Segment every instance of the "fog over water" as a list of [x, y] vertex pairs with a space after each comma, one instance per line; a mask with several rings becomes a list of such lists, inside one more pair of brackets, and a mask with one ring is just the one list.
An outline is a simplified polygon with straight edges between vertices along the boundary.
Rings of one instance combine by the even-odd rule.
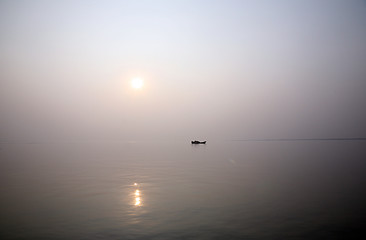
[[[126, 140], [151, 139], [184, 139], [199, 138], [224, 139], [308, 137], [366, 137], [365, 121], [366, 97], [365, 65], [366, 59], [366, 5], [363, 1], [139, 1], [1, 1], [0, 6], [0, 69], [0, 137], [5, 140], [65, 139], [121, 139]], [[145, 86], [139, 91], [132, 90], [128, 82], [135, 77], [144, 78]]]
[[[178, 0], [90, 1], [2, 0], [0, 7], [0, 239], [315, 239], [365, 239], [366, 124], [366, 1], [316, 0], [302, 1]], [[208, 141], [205, 145], [191, 144], [191, 140]]]

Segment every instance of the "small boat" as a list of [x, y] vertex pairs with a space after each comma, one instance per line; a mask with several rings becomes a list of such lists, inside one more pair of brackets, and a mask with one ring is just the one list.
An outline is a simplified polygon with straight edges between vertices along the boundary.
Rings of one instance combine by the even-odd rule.
[[200, 141], [194, 140], [196, 141], [191, 141], [191, 144], [206, 144], [206, 141]]

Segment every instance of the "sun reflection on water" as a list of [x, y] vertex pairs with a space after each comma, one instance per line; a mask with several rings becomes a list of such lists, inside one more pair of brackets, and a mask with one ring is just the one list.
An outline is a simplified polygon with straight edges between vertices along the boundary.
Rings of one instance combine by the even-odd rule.
[[[137, 189], [134, 191], [135, 200], [135, 204], [133, 205], [137, 206], [141, 206], [142, 204], [142, 200], [140, 194], [141, 196], [141, 193], [139, 189]], [[137, 186], [139, 185], [136, 183], [134, 183], [134, 186], [136, 186], [136, 188], [138, 188]]]
[[136, 197], [135, 200], [135, 206], [141, 206], [141, 202], [140, 197]]

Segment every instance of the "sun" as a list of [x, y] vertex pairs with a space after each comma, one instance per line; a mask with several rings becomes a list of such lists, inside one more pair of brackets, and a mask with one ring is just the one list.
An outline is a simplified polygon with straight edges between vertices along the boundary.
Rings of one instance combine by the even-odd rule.
[[134, 89], [141, 89], [143, 86], [144, 85], [144, 81], [140, 78], [135, 78], [131, 80], [131, 87]]

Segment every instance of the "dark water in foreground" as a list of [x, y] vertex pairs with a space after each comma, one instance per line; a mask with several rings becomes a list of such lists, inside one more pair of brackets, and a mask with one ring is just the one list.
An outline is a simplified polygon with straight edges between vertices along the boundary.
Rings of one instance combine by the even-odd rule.
[[187, 142], [132, 142], [93, 144], [0, 144], [0, 239], [363, 239], [366, 235], [366, 141], [229, 142], [210, 142], [206, 145], [195, 146]]

